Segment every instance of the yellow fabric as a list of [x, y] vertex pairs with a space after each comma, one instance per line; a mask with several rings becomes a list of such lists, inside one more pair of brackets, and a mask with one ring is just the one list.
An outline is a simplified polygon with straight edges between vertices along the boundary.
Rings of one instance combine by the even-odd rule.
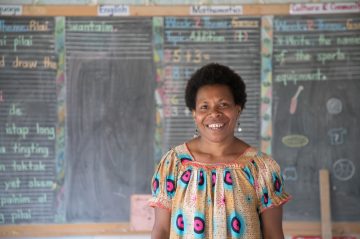
[[260, 152], [253, 148], [248, 148], [234, 163], [226, 164], [212, 164], [195, 162], [185, 143], [170, 150], [161, 160], [154, 174], [152, 184], [152, 198], [149, 204], [154, 207], [161, 207], [171, 211], [171, 227], [170, 238], [205, 238], [209, 239], [232, 238], [261, 239], [261, 234], [259, 214], [269, 208], [280, 205], [288, 201], [291, 197], [284, 191], [283, 182], [278, 164], [267, 155]]

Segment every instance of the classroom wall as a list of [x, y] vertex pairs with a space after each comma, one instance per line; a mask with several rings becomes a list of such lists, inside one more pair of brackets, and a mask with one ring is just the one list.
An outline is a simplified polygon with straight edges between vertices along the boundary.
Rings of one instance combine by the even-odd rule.
[[258, 4], [281, 3], [304, 3], [317, 2], [315, 3], [324, 2], [358, 2], [355, 0], [319, 0], [315, 1], [309, 0], [251, 0], [1, 0], [0, 4], [23, 4], [46, 5], [57, 4], [55, 5], [64, 4], [74, 4], [78, 5], [93, 4], [119, 4], [142, 5], [166, 5], [199, 4]]
[[[132, 4], [136, 5], [159, 4], [193, 4], [199, 3], [204, 4], [227, 4], [250, 3], [285, 3], [289, 1], [227, 1], [206, 0], [202, 1], [163, 1], [159, 0], [139, 1], [127, 1], [105, 0], [81, 0], [83, 1], [78, 0], [70, 1], [72, 0], [64, 1], [50, 0], [46, 1], [36, 0], [10, 1], [4, 0], [0, 0], [0, 4], [33, 4], [37, 5], [44, 4], [48, 5], [53, 4], [65, 4], [69, 5], [74, 4], [80, 5], [103, 4]], [[122, 239], [126, 238], [133, 239], [145, 239], [150, 237], [147, 233], [143, 235], [129, 235], [109, 237], [101, 236], [74, 237], [66, 237], [66, 239]], [[358, 238], [355, 234], [354, 237], [349, 237], [349, 239], [353, 239]], [[304, 2], [312, 2], [310, 1], [301, 1]], [[287, 239], [293, 238], [291, 237], [287, 237]], [[291, 1], [294, 2], [300, 2], [298, 1]], [[338, 0], [333, 2], [339, 2]], [[321, 2], [320, 0], [316, 2]]]

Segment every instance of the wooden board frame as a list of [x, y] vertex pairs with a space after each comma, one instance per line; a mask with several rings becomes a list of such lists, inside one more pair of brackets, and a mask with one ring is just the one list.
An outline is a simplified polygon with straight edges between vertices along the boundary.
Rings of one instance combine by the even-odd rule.
[[[98, 16], [98, 5], [84, 5], [86, 6], [78, 5], [22, 5], [22, 12], [21, 16]], [[133, 5], [129, 6], [130, 16], [141, 16], [145, 17], [154, 16], [190, 16], [190, 9], [191, 5], [158, 6], [152, 6]], [[243, 12], [240, 16], [252, 16], [275, 15], [289, 15], [290, 8], [290, 4], [240, 4], [243, 8]]]
[[[61, 237], [70, 236], [107, 236], [136, 234], [140, 235], [145, 233], [150, 235], [150, 231], [134, 231], [130, 229], [130, 223], [88, 223], [86, 224], [39, 224], [17, 225], [12, 225], [0, 226], [0, 238], [7, 237], [19, 238], [26, 237], [56, 237], [63, 236]], [[321, 222], [306, 222], [296, 221], [288, 222], [284, 221], [283, 226], [285, 235], [290, 236], [321, 236]], [[360, 234], [360, 222], [341, 222], [332, 224], [332, 234], [335, 236], [346, 236]]]

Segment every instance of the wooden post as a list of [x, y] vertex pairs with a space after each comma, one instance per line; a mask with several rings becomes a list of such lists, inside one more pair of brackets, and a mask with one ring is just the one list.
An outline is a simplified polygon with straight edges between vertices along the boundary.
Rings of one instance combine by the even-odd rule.
[[321, 169], [320, 172], [319, 176], [320, 190], [320, 195], [321, 217], [321, 233], [322, 239], [332, 239], [332, 231], [331, 216], [330, 195], [330, 189], [329, 174], [328, 170], [324, 169]]

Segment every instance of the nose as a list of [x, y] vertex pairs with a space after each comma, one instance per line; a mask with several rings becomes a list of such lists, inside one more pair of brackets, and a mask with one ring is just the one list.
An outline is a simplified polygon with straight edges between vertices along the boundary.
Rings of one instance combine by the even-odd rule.
[[212, 117], [216, 118], [221, 116], [222, 114], [222, 112], [218, 109], [214, 107], [214, 108], [211, 109], [210, 114]]

